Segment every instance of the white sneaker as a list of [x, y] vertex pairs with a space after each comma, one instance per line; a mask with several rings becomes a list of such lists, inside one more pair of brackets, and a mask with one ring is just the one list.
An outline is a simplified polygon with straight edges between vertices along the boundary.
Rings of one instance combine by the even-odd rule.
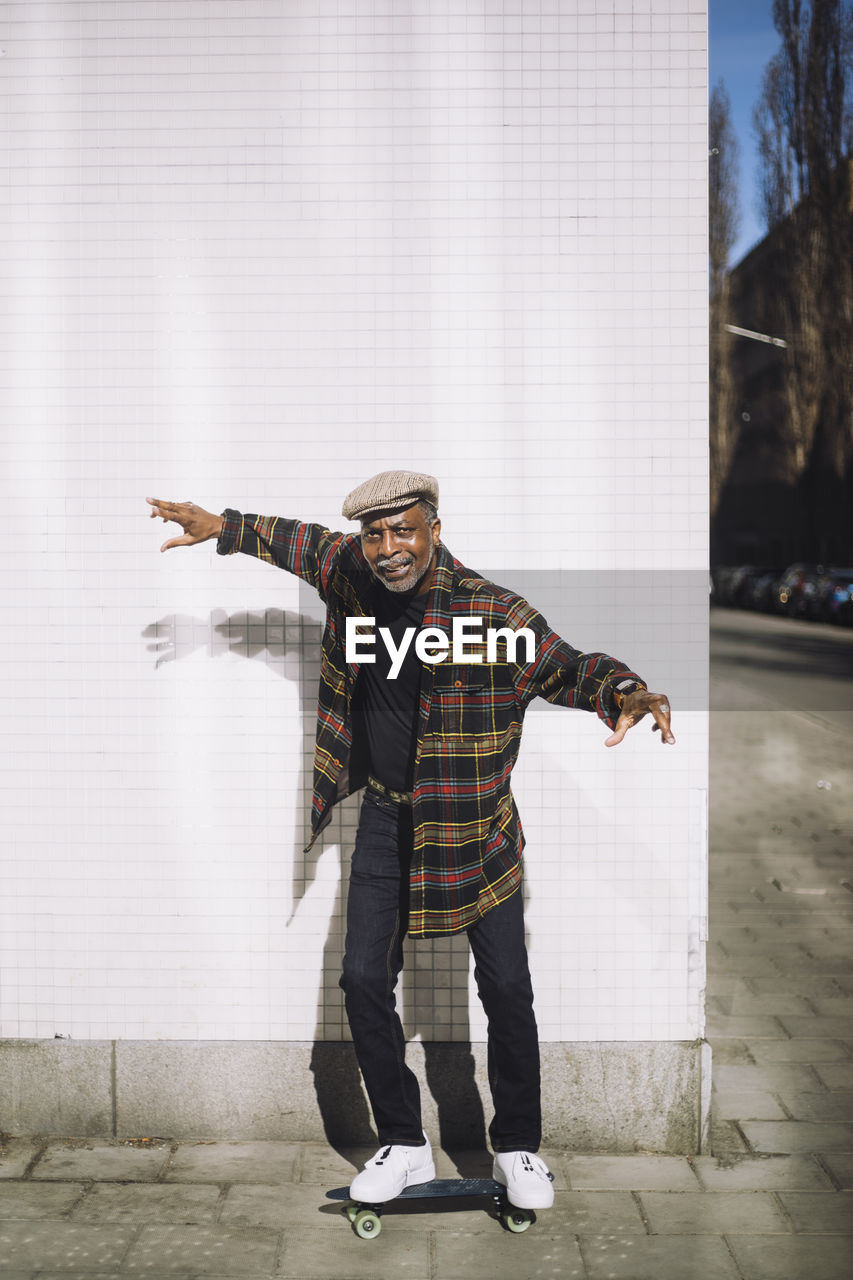
[[550, 1208], [553, 1204], [554, 1198], [553, 1177], [544, 1161], [538, 1155], [525, 1151], [496, 1153], [493, 1168], [493, 1179], [507, 1187], [507, 1197], [510, 1203], [518, 1208], [531, 1209]]
[[350, 1186], [350, 1195], [355, 1200], [380, 1203], [397, 1197], [406, 1187], [430, 1181], [436, 1177], [430, 1143], [420, 1146], [389, 1145], [381, 1149], [366, 1163], [365, 1167], [354, 1179]]

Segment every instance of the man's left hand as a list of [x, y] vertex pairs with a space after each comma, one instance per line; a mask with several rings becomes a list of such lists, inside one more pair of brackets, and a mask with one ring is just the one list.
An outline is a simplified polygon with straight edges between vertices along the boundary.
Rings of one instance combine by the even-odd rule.
[[609, 747], [617, 745], [624, 739], [626, 732], [647, 715], [651, 714], [655, 721], [651, 730], [660, 732], [662, 742], [673, 745], [675, 741], [670, 728], [670, 704], [667, 695], [651, 693], [645, 690], [635, 690], [624, 698], [619, 716], [613, 732], [604, 745]]

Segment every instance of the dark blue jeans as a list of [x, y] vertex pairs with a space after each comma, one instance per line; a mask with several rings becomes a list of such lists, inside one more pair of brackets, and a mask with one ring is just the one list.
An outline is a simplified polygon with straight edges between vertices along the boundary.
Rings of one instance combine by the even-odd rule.
[[[403, 962], [403, 943], [408, 923], [408, 882], [412, 853], [412, 809], [365, 793], [362, 804], [349, 884], [346, 945], [341, 981], [353, 1043], [382, 1144], [423, 1144], [419, 1085], [405, 1061], [405, 1040], [394, 993]], [[489, 1132], [494, 1151], [538, 1150], [541, 1134], [539, 1048], [524, 933], [522, 893], [517, 891], [466, 931], [474, 957], [477, 988], [488, 1019], [488, 1071], [495, 1114]]]

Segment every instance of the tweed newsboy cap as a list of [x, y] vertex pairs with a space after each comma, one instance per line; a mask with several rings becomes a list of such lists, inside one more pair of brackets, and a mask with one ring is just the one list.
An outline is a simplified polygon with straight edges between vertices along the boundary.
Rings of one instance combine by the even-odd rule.
[[437, 507], [439, 490], [437, 479], [429, 474], [406, 471], [386, 471], [373, 476], [350, 492], [343, 502], [342, 513], [345, 518], [358, 521], [371, 513], [379, 511], [404, 510], [423, 498]]

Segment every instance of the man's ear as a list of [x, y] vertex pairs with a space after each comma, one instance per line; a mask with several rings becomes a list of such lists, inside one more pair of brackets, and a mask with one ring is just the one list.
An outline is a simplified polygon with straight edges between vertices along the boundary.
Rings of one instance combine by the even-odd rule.
[[431, 526], [431, 530], [433, 539], [433, 545], [438, 546], [440, 541], [441, 519], [436, 519], [435, 523]]

